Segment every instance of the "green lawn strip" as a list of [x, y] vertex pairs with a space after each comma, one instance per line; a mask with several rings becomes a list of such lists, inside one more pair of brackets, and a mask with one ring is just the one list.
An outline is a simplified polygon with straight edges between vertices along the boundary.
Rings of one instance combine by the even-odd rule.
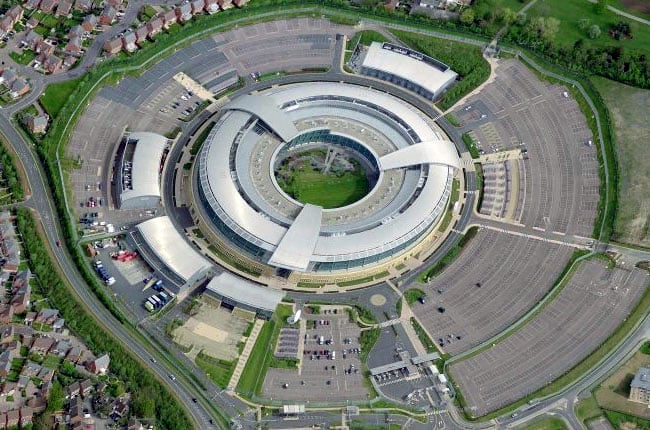
[[223, 389], [226, 388], [234, 371], [237, 361], [238, 360], [229, 361], [212, 357], [206, 354], [202, 351], [195, 357], [195, 362], [217, 386]]
[[518, 427], [518, 429], [523, 430], [568, 430], [566, 423], [560, 418], [548, 416], [545, 415], [540, 418], [535, 419], [522, 427]]
[[9, 52], [9, 57], [14, 60], [17, 64], [26, 65], [33, 61], [36, 55], [32, 50], [23, 49], [22, 53], [18, 53], [14, 51]]
[[453, 113], [449, 113], [445, 115], [445, 119], [447, 119], [447, 121], [455, 127], [460, 127], [463, 125], [462, 124], [458, 118]]
[[[564, 374], [546, 386], [532, 393], [512, 404], [489, 414], [478, 418], [466, 416], [469, 419], [475, 421], [486, 421], [511, 412], [530, 400], [542, 398], [554, 394], [567, 387], [576, 381], [589, 370], [595, 366], [618, 346], [645, 315], [650, 307], [650, 288], [647, 288], [643, 296], [630, 314], [615, 331], [612, 335], [608, 338], [588, 356]], [[464, 407], [466, 403], [460, 404]]]
[[589, 396], [589, 397], [582, 399], [577, 403], [576, 403], [574, 408], [576, 415], [584, 424], [603, 415], [603, 412], [599, 406], [596, 400], [593, 396]]
[[650, 355], [650, 341], [647, 341], [641, 346], [640, 350], [643, 354]]
[[410, 321], [419, 339], [423, 345], [426, 349], [428, 353], [435, 352], [439, 352], [433, 341], [424, 330], [422, 327], [414, 317], [411, 317]]
[[197, 155], [200, 149], [207, 138], [210, 132], [213, 128], [216, 123], [212, 122], [203, 129], [199, 135], [194, 141], [190, 150], [190, 155]]
[[55, 118], [67, 103], [69, 98], [74, 92], [75, 90], [83, 80], [82, 78], [51, 84], [47, 86], [39, 100], [41, 104], [48, 114], [53, 118]]
[[410, 305], [414, 303], [421, 297], [426, 297], [426, 293], [422, 290], [418, 288], [411, 288], [404, 291], [403, 295], [409, 305]]
[[26, 257], [30, 261], [32, 272], [39, 278], [43, 294], [47, 296], [51, 305], [59, 310], [71, 332], [82, 339], [84, 343], [97, 355], [104, 352], [111, 356], [111, 371], [119, 379], [125, 382], [135, 391], [143, 390], [149, 392], [156, 404], [156, 418], [158, 425], [164, 428], [191, 428], [191, 423], [186, 413], [163, 385], [126, 349], [108, 332], [100, 328], [97, 322], [85, 310], [61, 279], [51, 260], [39, 231], [29, 210], [21, 207], [17, 211], [17, 225], [23, 241]]
[[473, 159], [478, 159], [480, 156], [480, 154], [477, 146], [476, 143], [469, 133], [465, 133], [461, 136], [463, 141], [467, 147], [470, 154]]
[[462, 78], [449, 88], [437, 104], [443, 111], [449, 109], [459, 100], [480, 85], [489, 77], [491, 68], [483, 56], [480, 48], [455, 41], [438, 39], [415, 33], [397, 30], [390, 30], [395, 36], [407, 45], [446, 64]]
[[419, 276], [420, 282], [424, 283], [428, 282], [427, 280], [432, 278], [443, 271], [448, 266], [452, 263], [461, 252], [464, 246], [475, 236], [478, 231], [478, 227], [472, 227], [467, 232], [467, 233], [459, 238], [454, 246], [437, 262], [431, 266]]
[[650, 420], [649, 420], [615, 411], [605, 410], [605, 415], [607, 419], [612, 425], [616, 430], [624, 430], [631, 429], [642, 430], [646, 430], [650, 429]]
[[[281, 329], [286, 323], [286, 318], [292, 314], [292, 309], [290, 305], [279, 304], [270, 321], [265, 322], [258, 336], [245, 367], [238, 382], [237, 391], [244, 396], [251, 397], [255, 396], [261, 392], [264, 380], [268, 369], [274, 361], [273, 352]], [[286, 365], [286, 362], [279, 365]]]

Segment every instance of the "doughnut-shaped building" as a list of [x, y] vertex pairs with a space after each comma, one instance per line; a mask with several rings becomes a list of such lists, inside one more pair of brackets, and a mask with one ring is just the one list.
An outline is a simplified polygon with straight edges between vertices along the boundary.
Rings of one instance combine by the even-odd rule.
[[[365, 87], [344, 83], [310, 82], [286, 85], [239, 97], [226, 105], [204, 144], [195, 167], [194, 193], [198, 209], [212, 231], [231, 248], [256, 261], [276, 268], [300, 272], [323, 272], [363, 270], [401, 255], [417, 244], [435, 227], [447, 208], [455, 169], [461, 166], [455, 147], [433, 121], [417, 109], [395, 96]], [[344, 153], [364, 167], [371, 187], [365, 196], [351, 204], [329, 209], [295, 200], [279, 186], [275, 173], [279, 162], [299, 152], [315, 148], [332, 153]]]

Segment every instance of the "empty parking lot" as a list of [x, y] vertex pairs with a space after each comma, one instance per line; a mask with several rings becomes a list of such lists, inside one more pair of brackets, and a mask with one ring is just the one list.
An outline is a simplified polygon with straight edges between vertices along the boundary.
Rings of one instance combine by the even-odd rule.
[[521, 329], [495, 346], [471, 358], [452, 365], [449, 370], [462, 392], [472, 415], [481, 416], [513, 402], [537, 390], [560, 376], [586, 357], [618, 327], [627, 316], [648, 285], [648, 273], [639, 269], [627, 270], [617, 268], [608, 270], [607, 263], [599, 259], [592, 259], [581, 263], [559, 295]]

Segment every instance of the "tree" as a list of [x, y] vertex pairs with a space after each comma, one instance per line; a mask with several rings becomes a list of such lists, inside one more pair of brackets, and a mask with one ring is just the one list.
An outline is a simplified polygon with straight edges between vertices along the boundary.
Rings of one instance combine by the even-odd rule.
[[509, 8], [504, 8], [506, 9], [503, 9], [501, 18], [503, 22], [503, 23], [508, 25], [514, 22], [517, 18], [517, 14], [513, 10]]
[[475, 14], [473, 10], [474, 9], [468, 8], [463, 11], [460, 16], [460, 20], [463, 24], [470, 25], [474, 22]]
[[52, 412], [57, 411], [62, 409], [65, 402], [65, 395], [61, 384], [57, 379], [53, 384], [50, 390], [46, 410]]
[[588, 29], [591, 22], [588, 18], [583, 18], [578, 21], [578, 27], [582, 30], [586, 30]]
[[153, 393], [149, 390], [142, 390], [134, 394], [133, 404], [132, 402], [134, 412], [137, 417], [148, 418], [152, 418], [155, 414], [155, 404], [154, 397]]
[[594, 5], [594, 9], [595, 13], [599, 14], [603, 14], [606, 11], [608, 4], [607, 0], [597, 0], [597, 1]]
[[559, 30], [560, 22], [559, 20], [553, 17], [549, 17], [545, 19], [545, 23], [543, 33], [543, 37], [549, 41], [554, 39], [556, 35]]
[[599, 26], [594, 24], [589, 29], [589, 36], [591, 39], [595, 39], [599, 37], [601, 33], [601, 30]]

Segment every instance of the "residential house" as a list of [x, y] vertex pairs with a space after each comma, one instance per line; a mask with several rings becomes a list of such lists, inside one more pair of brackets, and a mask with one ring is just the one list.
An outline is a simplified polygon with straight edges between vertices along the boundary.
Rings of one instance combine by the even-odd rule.
[[186, 22], [192, 19], [192, 8], [190, 3], [188, 2], [184, 2], [175, 9], [176, 14], [178, 18], [178, 21], [182, 23]]
[[[77, 396], [71, 397], [72, 399], [69, 406], [69, 415], [70, 417], [69, 422], [72, 428], [81, 428], [84, 416], [83, 407], [83, 403], [81, 399]], [[73, 385], [77, 385], [78, 389], [78, 383]]]
[[220, 8], [219, 7], [218, 0], [205, 0], [205, 9], [209, 14], [213, 14], [219, 12]]
[[65, 357], [72, 347], [70, 341], [63, 339], [61, 339], [54, 345], [50, 351], [50, 353], [56, 355], [60, 357]]
[[[0, 84], [10, 85], [16, 78], [16, 74], [10, 69], [6, 69], [1, 71], [0, 78]], [[0, 226], [1, 234], [2, 238], [8, 237], [5, 235], [6, 230], [12, 229], [10, 230], [13, 231], [13, 225], [9, 222], [3, 222]]]
[[123, 42], [121, 38], [117, 37], [114, 38], [109, 40], [104, 43], [103, 50], [109, 54], [113, 55], [118, 53], [122, 50], [123, 44]]
[[103, 25], [104, 26], [110, 26], [114, 21], [116, 17], [117, 11], [114, 7], [113, 7], [109, 5], [104, 8], [104, 9], [100, 15], [99, 20], [99, 24]]
[[233, 5], [232, 0], [217, 0], [220, 8], [221, 10], [225, 10], [233, 7]]
[[192, 15], [198, 15], [204, 12], [205, 6], [205, 1], [203, 0], [193, 0], [190, 2], [191, 6]]
[[117, 9], [118, 8], [121, 6], [122, 2], [122, 0], [107, 0], [106, 3], [107, 4]]
[[[31, 120], [31, 124], [28, 123], [28, 127], [33, 134], [40, 134], [45, 133], [48, 123], [49, 118], [45, 115], [39, 115], [30, 118]], [[57, 73], [61, 70], [63, 63], [62, 59], [54, 55], [49, 55], [44, 59], [42, 66], [45, 71], [49, 74], [53, 74]]]
[[54, 377], [54, 373], [55, 373], [53, 369], [42, 367], [37, 376], [37, 378], [38, 378], [45, 382], [50, 382], [52, 381]]
[[7, 419], [6, 424], [7, 428], [17, 427], [20, 422], [20, 414], [19, 410], [15, 409], [17, 410], [11, 410], [7, 412]]
[[94, 15], [90, 14], [91, 15], [86, 15], [82, 21], [81, 26], [85, 32], [91, 33], [95, 28], [99, 22], [98, 18]]
[[70, 350], [67, 355], [66, 354], [65, 360], [70, 362], [74, 364], [78, 363], [80, 361], [82, 354], [82, 348], [78, 346], [73, 346]]
[[20, 390], [26, 388], [30, 381], [30, 378], [24, 375], [20, 375], [17, 384], [17, 389]]
[[28, 361], [23, 367], [20, 374], [31, 378], [32, 377], [36, 377], [41, 370], [42, 366], [34, 362]]
[[164, 26], [163, 24], [164, 29], [168, 29], [169, 27], [177, 22], [178, 18], [176, 14], [175, 10], [171, 10], [167, 11], [162, 14], [162, 18], [164, 22]]
[[51, 44], [49, 40], [47, 39], [37, 44], [35, 52], [41, 56], [42, 57], [46, 57], [53, 54], [55, 50], [55, 46]]
[[134, 418], [131, 418], [128, 423], [127, 426], [127, 430], [145, 430], [145, 428], [141, 422]]
[[0, 34], [5, 34], [9, 31], [13, 29], [14, 24], [13, 20], [10, 16], [6, 16], [0, 20], [0, 30], [1, 30]]
[[156, 16], [151, 19], [147, 24], [147, 28], [149, 32], [149, 37], [152, 37], [162, 31], [164, 22], [162, 18], [158, 16]]
[[45, 13], [52, 13], [57, 5], [58, 5], [58, 0], [41, 0], [40, 4], [39, 9]]
[[110, 359], [108, 354], [105, 354], [97, 358], [86, 363], [86, 369], [92, 373], [97, 374], [105, 374], [109, 367]]
[[44, 355], [48, 353], [54, 344], [54, 339], [47, 337], [39, 337], [34, 340], [30, 351]]
[[38, 314], [35, 320], [36, 323], [46, 324], [50, 325], [54, 323], [59, 317], [59, 312], [57, 309], [43, 308]]
[[85, 398], [86, 397], [91, 393], [93, 388], [93, 384], [91, 380], [90, 379], [86, 379], [82, 381], [78, 382], [80, 395]]
[[10, 373], [13, 359], [17, 357], [15, 350], [4, 350], [0, 355], [0, 377], [6, 377]]
[[132, 31], [126, 31], [122, 37], [123, 45], [124, 49], [128, 52], [133, 52], [137, 49], [136, 42], [136, 36], [134, 32]]
[[[249, 0], [233, 0], [233, 4], [239, 8], [240, 8], [244, 6], [248, 3]], [[396, 5], [397, 4], [397, 0], [391, 0], [392, 3], [393, 1]]]
[[108, 415], [114, 420], [116, 420], [126, 415], [128, 411], [128, 404], [125, 400], [121, 399], [117, 399], [113, 404], [111, 413]]
[[148, 29], [147, 29], [146, 25], [142, 25], [135, 30], [136, 42], [134, 42], [140, 46], [141, 46], [143, 42], [145, 42], [149, 33]]
[[14, 326], [10, 325], [7, 325], [2, 327], [0, 331], [0, 345], [5, 345], [13, 341], [15, 336], [15, 331]]
[[[67, 34], [66, 37], [67, 39], [78, 38], [82, 38], [84, 34], [87, 30], [86, 30], [80, 25], [74, 25]], [[92, 16], [94, 15], [89, 15]]]
[[0, 304], [0, 323], [5, 324], [7, 324], [11, 322], [13, 318], [14, 312], [14, 308], [12, 305], [4, 304]]
[[27, 20], [26, 25], [26, 26], [28, 29], [32, 29], [38, 26], [39, 22], [40, 21], [33, 17], [31, 17]]
[[29, 30], [24, 36], [21, 42], [21, 44], [24, 48], [29, 49], [35, 51], [38, 44], [43, 41], [43, 37], [39, 34], [33, 30]]
[[63, 64], [64, 68], [71, 68], [76, 63], [78, 59], [76, 56], [72, 55], [66, 55], [63, 60]]
[[19, 5], [16, 5], [12, 7], [5, 13], [5, 16], [10, 16], [13, 20], [14, 24], [15, 23], [23, 19], [24, 12], [23, 8]]
[[15, 395], [16, 383], [11, 382], [7, 381], [3, 384], [1, 391], [0, 389], [0, 396], [11, 396]]
[[80, 395], [80, 388], [79, 383], [76, 382], [66, 387], [66, 398], [69, 399], [73, 399]]
[[32, 408], [28, 407], [23, 407], [19, 409], [20, 413], [20, 427], [24, 427], [32, 423], [33, 419], [33, 416], [34, 412]]
[[63, 331], [65, 323], [65, 319], [61, 318], [59, 318], [52, 324], [52, 328], [55, 332], [60, 333]]
[[66, 16], [71, 13], [70, 12], [72, 7], [72, 2], [69, 0], [61, 0], [56, 10], [56, 16]]
[[84, 12], [89, 12], [92, 8], [93, 1], [91, 0], [75, 0], [74, 5], [74, 9]]
[[[2, 271], [11, 273], [15, 273], [17, 271], [21, 261], [19, 255], [11, 254], [13, 255], [7, 255], [4, 260], [2, 264]], [[10, 96], [11, 94], [13, 98], [14, 93], [10, 91]], [[13, 81], [12, 86], [17, 81]]]
[[37, 317], [37, 313], [35, 312], [28, 312], [25, 317], [24, 322], [25, 326], [26, 325], [30, 327]]
[[31, 9], [35, 9], [39, 7], [40, 5], [40, 0], [27, 0], [25, 4], [24, 3], [25, 8]]
[[52, 385], [51, 383], [47, 384], [44, 384], [41, 391], [42, 395], [37, 397], [33, 397], [28, 400], [26, 406], [32, 409], [34, 414], [44, 411], [47, 405], [46, 400], [47, 396]]
[[71, 39], [70, 39], [66, 45], [64, 49], [65, 54], [72, 55], [79, 55], [81, 54], [82, 46], [81, 38], [75, 37]]

